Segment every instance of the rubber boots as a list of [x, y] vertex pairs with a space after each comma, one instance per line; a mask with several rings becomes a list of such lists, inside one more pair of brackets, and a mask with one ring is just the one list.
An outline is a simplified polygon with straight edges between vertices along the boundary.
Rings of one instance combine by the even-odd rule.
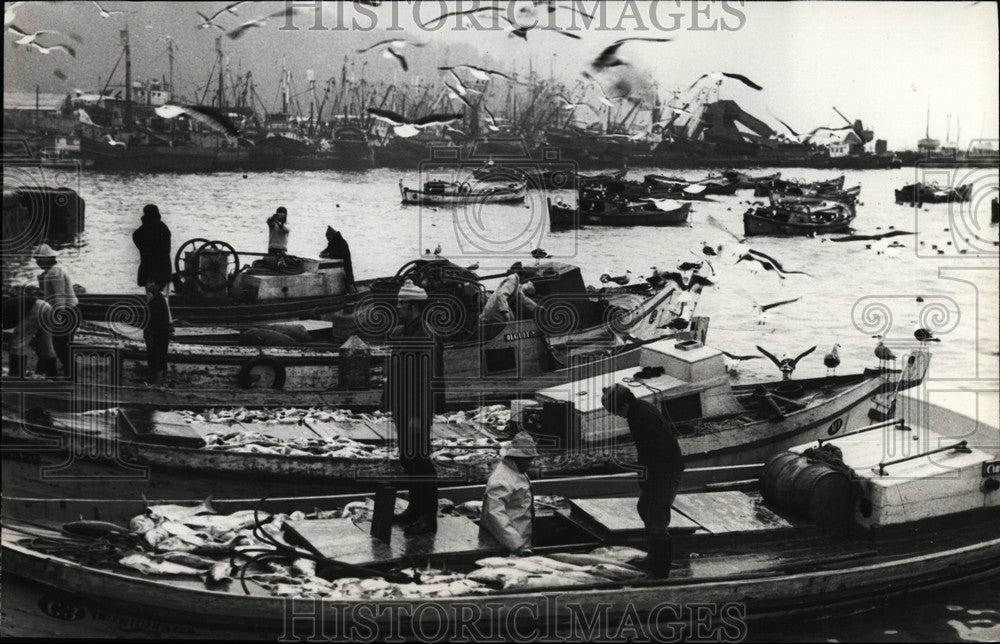
[[673, 552], [671, 539], [668, 537], [651, 537], [648, 541], [648, 553], [644, 563], [644, 568], [653, 576], [659, 578], [665, 578], [669, 577]]

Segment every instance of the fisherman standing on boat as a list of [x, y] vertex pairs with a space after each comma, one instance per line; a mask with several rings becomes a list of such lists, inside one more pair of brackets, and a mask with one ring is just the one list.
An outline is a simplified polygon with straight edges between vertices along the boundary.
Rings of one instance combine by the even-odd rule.
[[268, 255], [277, 256], [287, 255], [288, 245], [289, 229], [287, 225], [287, 209], [283, 206], [277, 208], [276, 213], [267, 219], [267, 223], [269, 230]]
[[386, 372], [385, 408], [391, 413], [397, 429], [400, 463], [409, 480], [409, 505], [405, 511], [395, 517], [395, 521], [406, 525], [405, 532], [410, 535], [436, 531], [438, 509], [436, 471], [431, 456], [431, 430], [435, 408], [435, 399], [442, 397], [433, 384], [443, 376], [443, 349], [440, 339], [432, 336], [424, 326], [423, 312], [428, 300], [427, 292], [407, 279], [397, 295], [397, 310], [400, 323], [390, 335], [391, 352]]
[[160, 386], [167, 367], [167, 361], [170, 333], [170, 317], [166, 299], [163, 293], [164, 285], [151, 276], [146, 286], [148, 315], [144, 332], [150, 381], [151, 385]]
[[621, 384], [617, 384], [612, 387], [603, 389], [602, 404], [607, 411], [627, 419], [629, 430], [636, 447], [638, 464], [642, 467], [639, 484], [641, 492], [638, 500], [637, 509], [646, 529], [648, 552], [646, 567], [653, 574], [660, 577], [669, 576], [672, 553], [672, 545], [668, 532], [672, 506], [678, 490], [684, 468], [683, 457], [676, 434], [660, 410], [649, 402], [637, 399], [629, 388]]
[[50, 331], [51, 326], [52, 306], [41, 298], [41, 290], [32, 285], [27, 285], [16, 295], [3, 303], [3, 328], [14, 328], [9, 349], [9, 375], [14, 378], [24, 378], [26, 371], [29, 348], [33, 348], [37, 358], [35, 371], [53, 379], [58, 376], [57, 361]]
[[[143, 208], [142, 225], [133, 232], [133, 241], [140, 254], [140, 264], [138, 269], [137, 282], [138, 286], [145, 288], [151, 278], [167, 287], [169, 286], [172, 270], [170, 254], [171, 244], [171, 231], [163, 221], [157, 205], [149, 204]], [[168, 295], [169, 291], [163, 294]]]
[[501, 460], [491, 474], [486, 484], [480, 526], [491, 534], [513, 554], [530, 554], [534, 516], [534, 500], [531, 483], [527, 473], [533, 461], [539, 454], [531, 435], [523, 431], [516, 434], [509, 445], [501, 453]]
[[57, 263], [57, 255], [51, 247], [44, 243], [39, 246], [34, 255], [35, 263], [44, 270], [38, 278], [43, 297], [53, 308], [53, 321], [59, 328], [50, 331], [57, 331], [52, 337], [52, 343], [64, 376], [70, 377], [70, 345], [82, 318], [78, 309], [78, 301], [71, 278]]

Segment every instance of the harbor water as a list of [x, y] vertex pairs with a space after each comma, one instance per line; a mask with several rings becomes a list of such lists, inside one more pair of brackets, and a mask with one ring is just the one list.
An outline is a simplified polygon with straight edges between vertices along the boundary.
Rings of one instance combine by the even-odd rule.
[[[742, 216], [754, 199], [750, 189], [693, 203], [688, 226], [664, 228], [585, 228], [578, 231], [549, 232], [545, 198], [575, 202], [574, 191], [530, 192], [525, 205], [491, 205], [451, 208], [402, 206], [398, 182], [414, 187], [430, 178], [446, 178], [470, 168], [422, 173], [382, 169], [351, 173], [327, 171], [307, 172], [200, 174], [108, 174], [7, 168], [3, 185], [67, 185], [86, 199], [86, 231], [59, 249], [59, 263], [90, 293], [140, 293], [135, 281], [139, 255], [130, 240], [145, 204], [156, 203], [172, 232], [172, 252], [188, 239], [223, 240], [247, 254], [267, 251], [266, 219], [279, 205], [288, 208], [291, 254], [315, 258], [324, 247], [327, 225], [339, 230], [349, 242], [357, 280], [393, 274], [403, 263], [441, 245], [441, 255], [461, 265], [479, 264], [479, 274], [501, 273], [514, 262], [534, 263], [529, 251], [541, 246], [556, 260], [581, 266], [585, 283], [599, 287], [602, 274], [617, 276], [630, 271], [633, 283], [651, 274], [651, 267], [674, 271], [680, 262], [708, 259], [712, 268], [701, 271], [716, 284], [702, 294], [697, 314], [710, 316], [708, 343], [735, 355], [759, 355], [757, 345], [776, 355], [795, 356], [814, 346], [817, 350], [799, 362], [795, 378], [824, 376], [823, 355], [839, 343], [841, 363], [837, 373], [851, 373], [879, 365], [872, 352], [880, 334], [898, 356], [916, 347], [914, 328], [929, 328], [942, 340], [932, 346], [933, 357], [925, 384], [911, 395], [916, 400], [941, 405], [977, 419], [982, 423], [969, 440], [994, 453], [1000, 448], [996, 379], [1000, 371], [998, 226], [990, 223], [990, 203], [1000, 182], [996, 168], [916, 169], [845, 171], [845, 187], [862, 185], [855, 228], [860, 235], [903, 230], [917, 233], [878, 241], [831, 242], [830, 237], [800, 238], [754, 237], [744, 244], [777, 259], [788, 273], [784, 278], [738, 258], [743, 230]], [[786, 634], [779, 628], [750, 629], [752, 640], [867, 641], [945, 640], [950, 641], [1000, 641], [1000, 605], [993, 581], [910, 598], [860, 616], [797, 627]], [[894, 202], [894, 188], [928, 179], [951, 185], [976, 184], [971, 203], [903, 206]], [[38, 272], [27, 251], [4, 254], [4, 287], [34, 280]], [[739, 362], [735, 378], [742, 383], [774, 379], [779, 371], [766, 358]], [[820, 180], [838, 176], [840, 170], [782, 169], [782, 178]], [[753, 305], [798, 299], [761, 315]], [[686, 178], [703, 178], [705, 170], [672, 172]], [[655, 169], [634, 168], [628, 178], [639, 178]], [[779, 170], [760, 168], [749, 173], [763, 176]], [[713, 247], [714, 257], [703, 254], [704, 246]]]

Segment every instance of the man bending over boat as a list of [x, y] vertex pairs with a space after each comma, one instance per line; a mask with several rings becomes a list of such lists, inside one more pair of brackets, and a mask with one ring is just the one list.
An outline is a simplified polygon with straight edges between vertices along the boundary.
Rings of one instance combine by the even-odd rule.
[[534, 285], [529, 281], [521, 285], [519, 275], [513, 273], [505, 278], [487, 301], [484, 307], [481, 319], [484, 324], [508, 322], [519, 319], [515, 311], [527, 319], [531, 319], [539, 305], [530, 296], [535, 294]]
[[534, 441], [528, 433], [522, 431], [515, 435], [510, 444], [501, 453], [501, 459], [487, 481], [482, 507], [481, 528], [494, 536], [509, 552], [517, 554], [530, 554], [534, 513], [533, 494], [530, 480], [527, 474], [533, 460], [538, 454]]
[[431, 430], [435, 408], [439, 405], [441, 394], [433, 384], [443, 377], [443, 347], [440, 340], [429, 333], [424, 324], [423, 312], [428, 300], [427, 292], [407, 279], [397, 295], [397, 311], [400, 324], [391, 333], [389, 339], [391, 350], [386, 370], [385, 408], [390, 411], [397, 429], [400, 465], [406, 473], [409, 486], [409, 505], [405, 511], [395, 517], [395, 521], [406, 525], [405, 532], [410, 535], [436, 531], [438, 509], [436, 472], [431, 456]]
[[13, 378], [22, 378], [26, 376], [29, 348], [33, 348], [37, 358], [35, 372], [53, 378], [58, 377], [58, 366], [51, 335], [53, 307], [43, 299], [41, 290], [33, 285], [25, 285], [15, 296], [3, 302], [3, 329], [14, 328], [10, 341], [9, 354], [9, 375]]
[[612, 387], [603, 389], [602, 404], [607, 411], [627, 419], [629, 430], [637, 450], [637, 461], [642, 468], [639, 484], [641, 492], [638, 500], [637, 509], [646, 529], [648, 548], [646, 567], [653, 574], [659, 577], [669, 577], [672, 554], [672, 545], [668, 532], [672, 505], [677, 493], [684, 468], [683, 457], [675, 432], [660, 410], [649, 402], [637, 399], [629, 388], [621, 384], [617, 384]]

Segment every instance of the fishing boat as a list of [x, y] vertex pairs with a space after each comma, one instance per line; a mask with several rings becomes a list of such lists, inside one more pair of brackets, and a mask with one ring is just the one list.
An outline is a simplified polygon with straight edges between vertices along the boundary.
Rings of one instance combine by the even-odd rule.
[[[5, 585], [3, 635], [15, 636], [264, 638], [371, 634], [415, 639], [434, 633], [458, 637], [473, 627], [530, 637], [581, 632], [582, 627], [609, 633], [627, 623], [631, 632], [658, 637], [681, 621], [718, 634], [770, 619], [829, 616], [873, 609], [894, 598], [992, 578], [1000, 573], [1000, 463], [996, 456], [920, 427], [899, 422], [857, 428], [840, 436], [806, 442], [771, 458], [751, 480], [705, 483], [706, 471], [682, 488], [671, 508], [672, 563], [668, 578], [650, 577], [637, 562], [644, 553], [643, 525], [635, 509], [637, 479], [558, 480], [535, 483], [534, 539], [531, 556], [511, 557], [477, 523], [483, 488], [473, 486], [444, 491], [436, 535], [407, 535], [390, 524], [394, 491], [388, 485], [371, 500], [355, 495], [215, 504], [120, 501], [11, 499], [10, 506], [33, 505], [53, 518], [24, 520], [4, 515], [2, 550]], [[729, 612], [704, 611], [705, 606], [729, 606]]]
[[788, 180], [777, 178], [771, 181], [756, 184], [754, 190], [754, 197], [768, 197], [773, 192], [796, 195], [825, 195], [843, 190], [845, 177], [842, 175], [834, 179], [812, 182]]
[[781, 178], [780, 172], [769, 175], [759, 176], [752, 176], [744, 172], [736, 170], [728, 170], [723, 172], [723, 176], [733, 183], [737, 183], [737, 189], [754, 189], [759, 184], [768, 184]]
[[901, 189], [895, 190], [895, 202], [909, 204], [967, 202], [971, 199], [973, 184], [968, 184], [956, 187], [942, 187], [935, 183], [924, 184], [918, 183], [908, 185]]
[[422, 191], [405, 187], [400, 179], [399, 186], [403, 204], [426, 205], [446, 205], [500, 203], [521, 203], [525, 200], [527, 186], [525, 181], [475, 188], [467, 182], [431, 181], [425, 182]]
[[[535, 286], [538, 311], [508, 321], [492, 322], [480, 319], [490, 294], [479, 276], [440, 257], [407, 262], [394, 277], [374, 281], [352, 306], [329, 322], [300, 322], [303, 342], [289, 342], [271, 332], [284, 330], [221, 324], [214, 328], [179, 328], [171, 342], [165, 388], [144, 386], [147, 375], [145, 347], [141, 331], [120, 321], [87, 324], [77, 335], [77, 354], [96, 362], [80, 392], [69, 393], [64, 386], [29, 381], [5, 383], [9, 390], [59, 399], [94, 400], [96, 405], [133, 403], [179, 406], [230, 404], [249, 405], [337, 405], [368, 409], [380, 403], [378, 379], [385, 357], [386, 334], [395, 326], [395, 294], [405, 279], [426, 285], [433, 298], [427, 320], [439, 314], [456, 325], [434, 331], [443, 338], [449, 398], [461, 402], [482, 397], [508, 399], [517, 392], [533, 391], [575, 364], [616, 356], [646, 341], [708, 327], [693, 319], [697, 298], [681, 297], [680, 290], [646, 283], [588, 291], [578, 267], [550, 261], [529, 266], [516, 264], [496, 278], [516, 273], [522, 283], [530, 281]], [[343, 344], [353, 336], [362, 341], [360, 353]], [[674, 328], [661, 327], [670, 319], [679, 324]]]
[[[169, 297], [172, 317], [176, 325], [249, 325], [329, 317], [367, 290], [369, 282], [363, 281], [348, 285], [343, 259], [318, 259], [289, 256], [271, 257], [259, 252], [238, 251], [225, 241], [196, 238], [184, 242], [177, 250], [174, 259], [173, 291]], [[136, 325], [145, 314], [145, 297], [139, 294], [80, 293], [78, 297], [82, 320]], [[260, 258], [243, 264], [247, 256]]]
[[[922, 382], [930, 357], [924, 350], [909, 355], [904, 370], [866, 370], [855, 375], [732, 386], [720, 352], [695, 341], [659, 340], [600, 362], [582, 365], [532, 381], [521, 381], [522, 397], [511, 400], [511, 418], [537, 437], [544, 449], [537, 466], [549, 476], [616, 471], [635, 462], [636, 453], [624, 420], [605, 411], [600, 402], [602, 388], [621, 382], [632, 389], [637, 397], [658, 405], [675, 425], [688, 467], [709, 467], [756, 462], [804, 440], [834, 436], [846, 428], [893, 415], [898, 394]], [[79, 414], [42, 410], [22, 404], [4, 404], [4, 488], [6, 494], [63, 495], [67, 487], [103, 499], [116, 488], [105, 485], [118, 468], [144, 471], [134, 487], [178, 495], [198, 481], [221, 491], [252, 475], [254, 484], [280, 495], [368, 485], [403, 475], [393, 450], [395, 433], [389, 417], [288, 409], [278, 412], [218, 409], [197, 413], [123, 408]], [[484, 481], [498, 458], [497, 451], [510, 436], [502, 413], [491, 423], [476, 422], [477, 414], [439, 417], [431, 433], [439, 479], [454, 483]], [[50, 480], [38, 474], [65, 461], [67, 453], [78, 454], [79, 467], [108, 476], [77, 476]], [[530, 383], [535, 386], [534, 399], [524, 399]]]
[[580, 192], [579, 207], [575, 208], [559, 200], [553, 204], [551, 198], [547, 199], [550, 225], [553, 230], [591, 226], [673, 226], [683, 225], [687, 222], [691, 207], [691, 203], [679, 203], [673, 200], [652, 198], [639, 199], [613, 198], [602, 192], [596, 195], [585, 189]]
[[809, 236], [818, 234], [848, 232], [856, 215], [853, 202], [828, 201], [810, 199], [808, 202], [785, 200], [772, 193], [770, 206], [748, 209], [744, 214], [744, 235], [799, 236]]

